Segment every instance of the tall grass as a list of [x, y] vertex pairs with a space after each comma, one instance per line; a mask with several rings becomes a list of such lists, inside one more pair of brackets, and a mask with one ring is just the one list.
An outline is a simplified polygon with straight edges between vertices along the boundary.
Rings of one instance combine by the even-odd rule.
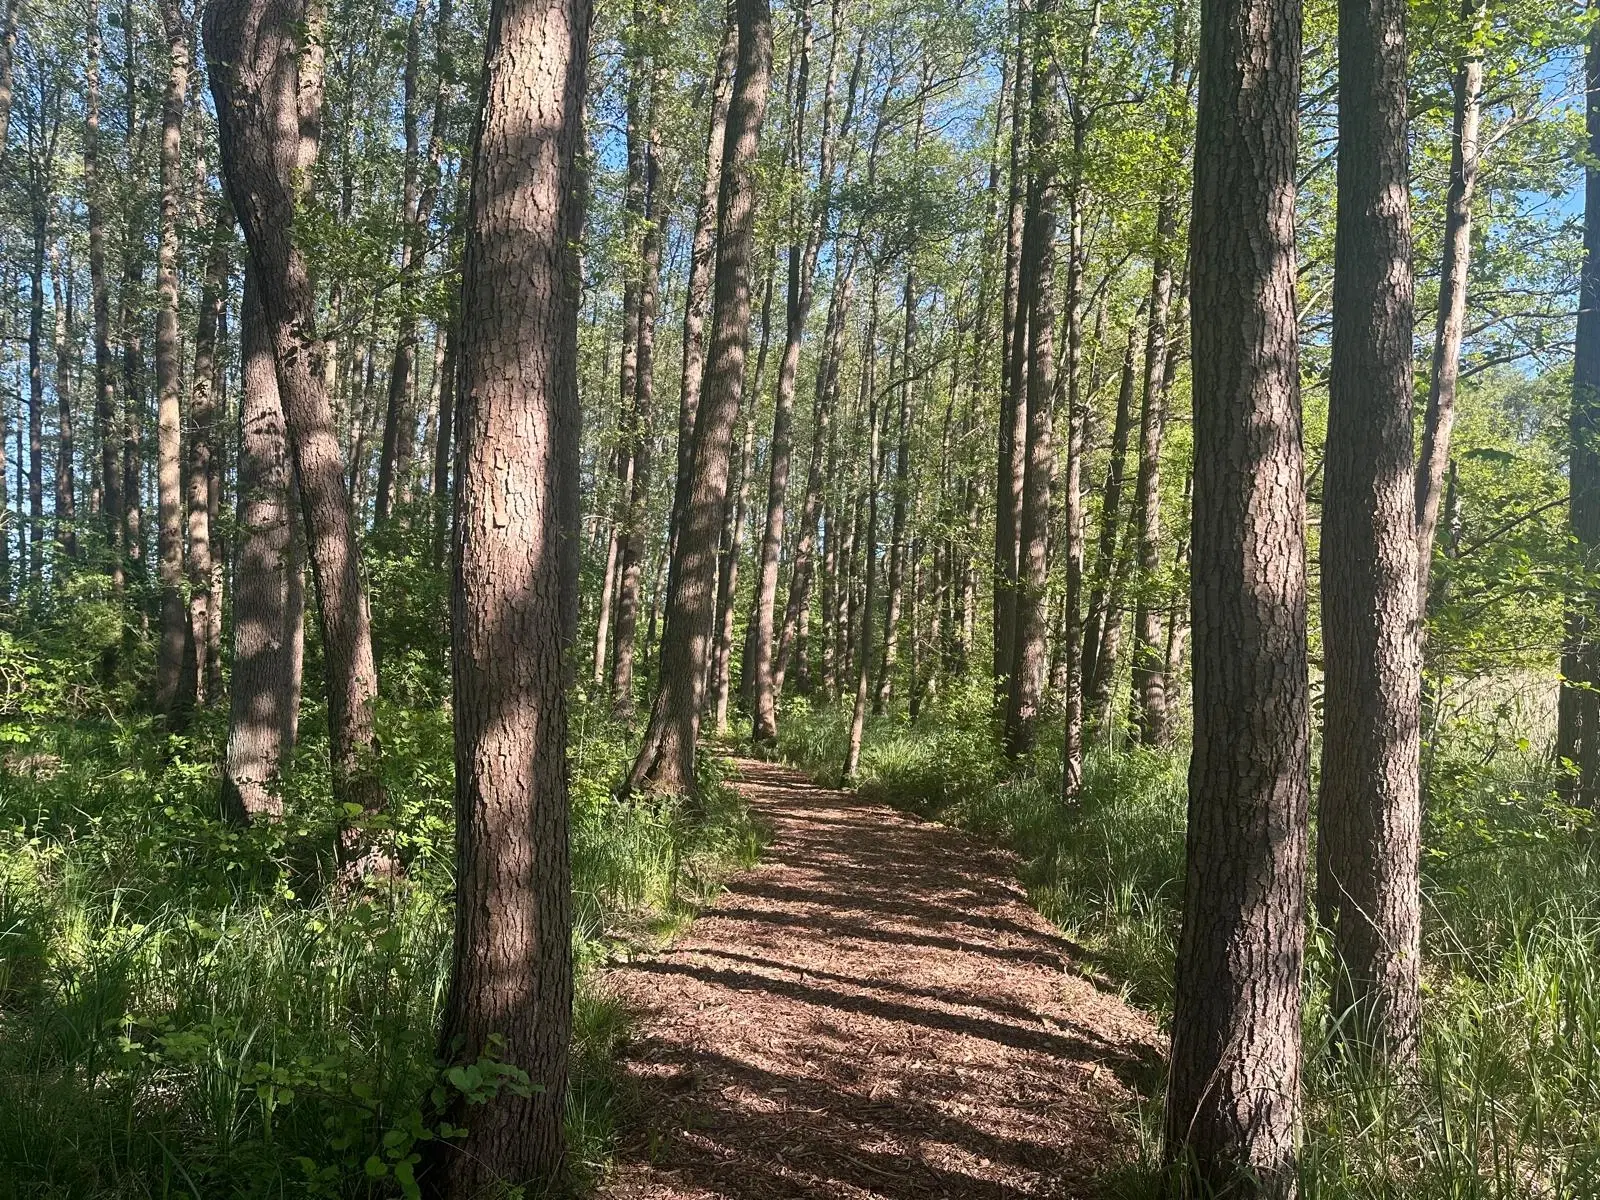
[[[1511, 1200], [1600, 1198], [1600, 868], [1584, 846], [1578, 816], [1557, 803], [1550, 770], [1525, 744], [1485, 759], [1466, 739], [1436, 748], [1427, 811], [1423, 883], [1425, 912], [1424, 1040], [1419, 1079], [1403, 1085], [1326, 1050], [1335, 1015], [1328, 1011], [1330, 964], [1324, 939], [1312, 929], [1304, 1024], [1307, 1053], [1303, 1185], [1310, 1200]], [[954, 693], [915, 725], [884, 718], [869, 725], [863, 752], [862, 793], [980, 833], [1015, 850], [1032, 903], [1087, 950], [1091, 964], [1164, 1019], [1169, 1013], [1183, 864], [1185, 756], [1127, 747], [1090, 753], [1082, 796], [1070, 806], [1059, 801], [1059, 742], [1044, 744], [1013, 772], [994, 750], [985, 684]], [[795, 707], [785, 713], [783, 751], [796, 762], [826, 775], [842, 762], [848, 714]], [[1159, 1095], [1131, 1115], [1143, 1165], [1106, 1183], [1130, 1197], [1159, 1195]]]
[[[380, 830], [408, 865], [403, 880], [348, 897], [318, 886], [318, 848], [327, 844], [326, 781], [318, 775], [326, 750], [313, 712], [281, 827], [235, 831], [216, 821], [213, 768], [219, 730], [203, 722], [188, 738], [169, 740], [148, 726], [92, 722], [36, 726], [0, 767], [0, 1198], [375, 1196], [397, 1193], [389, 1166], [420, 1130], [423, 1101], [435, 1079], [434, 1033], [448, 978], [450, 921], [449, 715], [441, 708], [387, 713], [384, 770], [395, 802]], [[760, 839], [736, 797], [708, 778], [707, 798], [691, 809], [676, 800], [618, 803], [608, 790], [626, 760], [626, 733], [579, 707], [575, 721], [572, 828], [579, 978], [569, 1129], [580, 1177], [600, 1171], [614, 1136], [613, 1058], [626, 1018], [596, 984], [595, 970], [617, 947], [669, 934], [732, 867], [754, 860]]]

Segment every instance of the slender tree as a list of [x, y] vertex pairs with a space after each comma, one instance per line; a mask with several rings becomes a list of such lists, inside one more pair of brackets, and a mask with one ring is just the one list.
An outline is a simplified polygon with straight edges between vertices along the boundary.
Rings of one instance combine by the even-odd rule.
[[182, 177], [181, 134], [189, 73], [190, 33], [179, 0], [162, 0], [162, 15], [169, 67], [161, 107], [160, 171], [160, 213], [157, 270], [158, 303], [155, 336], [155, 358], [157, 397], [158, 572], [161, 600], [160, 637], [156, 663], [155, 708], [163, 713], [188, 700], [182, 677], [188, 627], [183, 590], [184, 560], [184, 518], [182, 476], [182, 385], [180, 364], [179, 293], [180, 216]]
[[687, 793], [694, 784], [694, 759], [709, 659], [716, 594], [716, 561], [727, 491], [732, 432], [743, 389], [751, 309], [750, 286], [755, 207], [754, 164], [768, 97], [772, 51], [771, 15], [768, 0], [735, 0], [738, 28], [738, 55], [728, 115], [720, 184], [713, 323], [705, 393], [695, 411], [688, 476], [667, 585], [666, 621], [661, 643], [659, 677], [651, 719], [627, 783], [635, 789], [648, 785], [670, 792]]
[[[336, 796], [367, 814], [382, 808], [384, 796], [375, 761], [374, 704], [378, 688], [369, 615], [354, 521], [316, 337], [312, 281], [302, 248], [294, 241], [295, 210], [316, 155], [320, 132], [322, 57], [320, 9], [302, 7], [300, 0], [216, 0], [206, 11], [204, 31], [227, 192], [245, 237], [271, 339], [307, 533], [326, 674], [331, 760]], [[360, 839], [348, 833], [339, 840], [346, 860], [367, 857]]]
[[1419, 621], [1427, 615], [1433, 555], [1445, 478], [1450, 458], [1461, 353], [1465, 333], [1467, 296], [1472, 248], [1473, 204], [1480, 164], [1479, 132], [1482, 106], [1483, 58], [1477, 35], [1487, 16], [1486, 0], [1465, 0], [1461, 14], [1470, 22], [1469, 40], [1452, 83], [1453, 104], [1452, 141], [1432, 364], [1415, 485], [1414, 502], [1417, 526], [1417, 610]]

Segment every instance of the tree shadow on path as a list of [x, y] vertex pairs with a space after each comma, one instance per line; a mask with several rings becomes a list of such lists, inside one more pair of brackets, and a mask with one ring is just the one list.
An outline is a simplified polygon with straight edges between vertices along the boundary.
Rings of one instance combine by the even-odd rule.
[[775, 835], [763, 864], [739, 879], [672, 949], [612, 971], [614, 990], [641, 1015], [623, 1064], [635, 1088], [641, 1122], [601, 1194], [614, 1200], [873, 1198], [1093, 1197], [1095, 1175], [1127, 1161], [1129, 1132], [1116, 1114], [1160, 1075], [1151, 1020], [1080, 974], [1081, 952], [1028, 907], [1009, 858], [956, 831], [821, 788], [779, 765], [744, 762], [738, 787]]

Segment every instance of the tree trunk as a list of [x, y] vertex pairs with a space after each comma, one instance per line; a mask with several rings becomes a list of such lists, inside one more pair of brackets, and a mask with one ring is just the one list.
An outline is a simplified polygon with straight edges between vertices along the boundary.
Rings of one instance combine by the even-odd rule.
[[41, 584], [43, 577], [44, 524], [43, 432], [44, 392], [44, 281], [48, 208], [44, 197], [35, 195], [34, 204], [32, 253], [29, 261], [30, 281], [28, 352], [29, 382], [27, 424], [27, 486], [29, 519], [28, 560], [28, 579]]
[[[1079, 108], [1073, 119], [1073, 170], [1069, 202], [1069, 240], [1067, 282], [1064, 298], [1066, 335], [1065, 373], [1068, 414], [1067, 452], [1062, 490], [1064, 580], [1062, 650], [1064, 665], [1060, 690], [1064, 717], [1061, 797], [1066, 802], [1076, 798], [1083, 780], [1084, 700], [1081, 657], [1084, 530], [1082, 463], [1087, 411], [1081, 393], [1085, 190], [1083, 173], [1090, 112]], [[1090, 70], [1089, 58], [1100, 16], [1098, 1], [1083, 46], [1079, 73], [1086, 77]]]
[[734, 470], [734, 503], [726, 519], [719, 564], [717, 624], [712, 658], [709, 708], [717, 734], [726, 733], [729, 727], [729, 703], [731, 688], [731, 654], [735, 633], [735, 612], [739, 568], [746, 532], [749, 484], [754, 457], [755, 421], [753, 407], [747, 400], [742, 409], [744, 432]]
[[683, 510], [688, 502], [693, 439], [704, 373], [704, 320], [711, 301], [717, 257], [719, 207], [727, 128], [741, 28], [736, 15], [736, 0], [727, 0], [724, 35], [709, 87], [709, 114], [703, 184], [697, 209], [684, 302], [684, 322], [677, 446], [677, 471], [669, 528], [669, 555], [675, 548]]
[[94, 355], [94, 431], [99, 450], [98, 482], [102, 533], [106, 540], [113, 586], [120, 590], [124, 580], [122, 543], [123, 521], [122, 469], [117, 419], [118, 410], [114, 362], [111, 346], [110, 300], [106, 274], [104, 200], [100, 178], [99, 147], [100, 100], [100, 21], [98, 0], [90, 0], [86, 26], [85, 88], [85, 120], [82, 154], [83, 185], [86, 200]]
[[[891, 515], [891, 540], [888, 553], [884, 626], [884, 645], [873, 696], [873, 713], [879, 716], [888, 709], [893, 693], [893, 679], [898, 660], [899, 638], [907, 560], [906, 536], [910, 483], [910, 443], [912, 416], [913, 358], [916, 342], [917, 295], [914, 264], [908, 259], [903, 300], [904, 326], [898, 411], [894, 487]], [[917, 134], [914, 145], [920, 142], [920, 108]]]
[[1125, 480], [1137, 359], [1137, 341], [1140, 324], [1137, 317], [1129, 326], [1122, 367], [1105, 483], [1102, 489], [1102, 511], [1082, 650], [1084, 703], [1094, 731], [1103, 739], [1109, 734], [1101, 715], [1115, 669], [1113, 639], [1106, 636], [1112, 625], [1121, 628], [1120, 597], [1115, 586], [1123, 553], [1123, 525], [1122, 500]]
[[[316, 591], [326, 674], [332, 774], [336, 799], [366, 814], [376, 814], [386, 802], [375, 762], [374, 703], [378, 694], [370, 622], [357, 538], [324, 376], [316, 356], [315, 297], [306, 261], [294, 238], [294, 211], [315, 156], [320, 129], [321, 83], [320, 19], [297, 0], [226, 0], [207, 9], [204, 33], [217, 112], [222, 162], [230, 200], [246, 238], [270, 335], [300, 494]], [[347, 863], [366, 848], [349, 831], [339, 839]]]
[[[631, 138], [643, 133], [637, 153], [637, 214], [640, 224], [640, 268], [633, 284], [637, 294], [633, 324], [632, 370], [624, 370], [622, 402], [626, 414], [626, 446], [632, 466], [627, 495], [620, 500], [624, 518], [621, 527], [615, 646], [611, 684], [613, 712], [621, 719], [631, 720], [634, 710], [634, 673], [636, 632], [642, 599], [642, 576], [646, 560], [653, 443], [653, 356], [663, 241], [660, 195], [660, 130], [658, 124], [662, 76], [652, 54], [647, 61], [642, 52], [633, 67], [645, 92], [642, 113], [635, 111], [632, 117]], [[643, 6], [635, 6], [636, 37], [645, 38]]]
[[[471, 1065], [488, 1053], [521, 1069], [539, 1090], [519, 1095], [504, 1087], [485, 1105], [457, 1096], [450, 1119], [468, 1130], [465, 1138], [441, 1150], [427, 1182], [431, 1195], [463, 1200], [564, 1172], [564, 1116], [573, 995], [565, 657], [576, 634], [579, 519], [578, 260], [583, 194], [574, 177], [583, 141], [582, 117], [590, 10], [586, 0], [494, 0], [491, 11], [462, 281], [459, 479], [452, 617], [456, 741], [457, 885], [455, 950], [439, 1053], [446, 1062]], [[536, 123], [547, 135], [526, 136]]]
[[403, 491], [402, 445], [407, 439], [406, 426], [416, 420], [410, 401], [417, 346], [417, 280], [425, 250], [426, 226], [420, 208], [420, 70], [422, 29], [426, 18], [427, 0], [416, 0], [408, 23], [402, 81], [402, 125], [403, 135], [401, 216], [403, 224], [394, 352], [388, 380], [374, 513], [375, 525], [386, 524]]
[[[1133, 727], [1141, 743], [1164, 747], [1172, 737], [1161, 625], [1162, 598], [1156, 593], [1160, 565], [1161, 499], [1161, 458], [1171, 374], [1167, 368], [1175, 250], [1178, 237], [1179, 196], [1169, 183], [1158, 200], [1144, 371], [1140, 435], [1140, 455], [1135, 502], [1138, 568], [1134, 622], [1133, 679]], [[1170, 86], [1174, 91], [1189, 77], [1190, 65], [1184, 14], [1181, 9], [1175, 15]], [[1175, 142], [1181, 135], [1180, 117], [1173, 113], [1166, 122], [1166, 136]]]
[[[830, 57], [820, 141], [817, 191], [805, 220], [804, 236], [788, 246], [786, 337], [774, 403], [766, 519], [759, 555], [755, 603], [753, 738], [758, 744], [775, 745], [777, 737], [777, 701], [781, 686], [779, 630], [776, 617], [780, 559], [784, 535], [786, 494], [792, 458], [793, 410], [802, 341], [813, 298], [815, 270], [827, 220], [833, 170], [831, 112], [835, 82], [834, 64], [840, 32], [835, 18], [830, 47]], [[798, 69], [793, 103], [791, 167], [799, 174], [803, 163], [812, 34], [810, 0], [801, 0]], [[797, 195], [790, 212], [791, 233], [798, 236], [803, 204]], [[791, 581], [799, 566], [791, 566]]]
[[211, 602], [213, 563], [211, 512], [217, 398], [214, 392], [219, 330], [228, 272], [233, 218], [225, 203], [219, 205], [215, 219], [198, 316], [189, 408], [191, 425], [188, 470], [189, 603], [188, 607], [189, 639], [194, 649], [194, 681], [182, 685], [182, 692], [192, 692], [198, 703], [205, 704], [215, 698], [207, 690], [207, 663], [212, 621]]
[[183, 593], [184, 563], [182, 460], [182, 411], [180, 353], [178, 260], [180, 251], [179, 222], [183, 183], [180, 139], [189, 72], [189, 34], [179, 0], [163, 0], [161, 9], [168, 54], [168, 71], [161, 112], [160, 175], [160, 225], [157, 262], [158, 303], [155, 336], [157, 415], [158, 576], [160, 587], [160, 639], [156, 662], [155, 709], [164, 713], [189, 702], [181, 679], [189, 624]]
[[290, 713], [297, 707], [298, 680], [294, 661], [299, 619], [289, 601], [294, 562], [292, 534], [296, 518], [290, 502], [291, 462], [270, 341], [251, 269], [247, 267], [240, 325], [242, 391], [237, 486], [239, 543], [234, 569], [233, 614], [233, 655], [228, 733], [222, 776], [222, 810], [235, 823], [281, 816], [283, 804], [277, 787], [289, 752]]
[[73, 397], [71, 306], [71, 288], [65, 277], [70, 270], [59, 248], [51, 247], [52, 304], [54, 320], [55, 380], [57, 399], [57, 446], [55, 480], [55, 510], [56, 542], [62, 554], [69, 559], [77, 558], [76, 521], [75, 451]]
[[1328, 430], [1324, 460], [1321, 572], [1324, 679], [1324, 721], [1318, 809], [1317, 909], [1335, 944], [1332, 1011], [1345, 1015], [1345, 1036], [1404, 1068], [1415, 1063], [1419, 1026], [1420, 891], [1419, 706], [1417, 531], [1414, 504], [1412, 337], [1413, 319], [1404, 0], [1343, 0], [1339, 21], [1338, 198]]
[[[1600, 152], [1600, 23], [1591, 27], [1586, 64], [1586, 127], [1589, 159], [1585, 169], [1584, 241], [1573, 371], [1573, 395], [1570, 419], [1570, 525], [1583, 576], [1591, 575], [1600, 556], [1600, 169], [1594, 165]], [[1596, 589], [1585, 585], [1570, 599], [1561, 669], [1563, 681], [1558, 715], [1557, 756], [1576, 773], [1566, 788], [1572, 801], [1591, 810], [1600, 802], [1600, 648], [1596, 644]]]
[[[859, 238], [845, 260], [840, 260], [838, 238], [834, 238], [835, 273], [813, 403], [813, 442], [808, 466], [806, 491], [791, 569], [790, 584], [773, 672], [774, 692], [781, 697], [791, 659], [806, 639], [818, 533], [824, 500], [824, 455], [834, 435], [833, 410], [838, 404], [844, 330]], [[832, 146], [834, 136], [843, 136], [853, 123], [864, 63], [864, 40], [858, 43], [838, 135], [833, 134], [832, 115], [836, 97], [836, 55], [842, 32], [839, 0], [833, 3], [828, 81], [824, 99], [823, 123], [825, 150], [819, 168], [819, 179], [826, 178], [826, 193], [818, 196], [818, 241], [827, 231], [827, 213], [835, 185]], [[809, 676], [805, 655], [800, 653], [799, 671]]]
[[868, 323], [864, 339], [861, 387], [866, 409], [869, 440], [864, 502], [864, 522], [852, 540], [861, 553], [861, 569], [864, 579], [860, 594], [859, 631], [853, 659], [846, 654], [843, 660], [854, 673], [854, 698], [846, 754], [842, 775], [845, 783], [853, 783], [858, 776], [868, 699], [877, 554], [878, 500], [882, 456], [875, 371], [879, 281], [875, 270], [870, 281]]
[[738, 61], [729, 108], [720, 184], [714, 313], [706, 391], [695, 412], [688, 477], [669, 577], [657, 692], [649, 726], [627, 783], [635, 790], [648, 784], [663, 791], [687, 794], [694, 785], [694, 758], [708, 666], [716, 595], [717, 551], [726, 500], [732, 432], [743, 390], [751, 310], [750, 287], [755, 207], [755, 161], [768, 95], [772, 50], [769, 0], [735, 0], [738, 22]]
[[1019, 4], [1016, 57], [1012, 74], [1010, 174], [1003, 294], [1002, 375], [998, 435], [994, 569], [992, 672], [997, 710], [1008, 713], [1017, 624], [1017, 609], [1026, 440], [1027, 300], [1021, 283], [1025, 266], [1022, 254], [1026, 209], [1026, 167], [1027, 113], [1024, 78], [1029, 78], [1027, 47], [1029, 28], [1025, 11]]
[[1194, 720], [1182, 928], [1178, 948], [1166, 1120], [1166, 1158], [1182, 1175], [1185, 1195], [1295, 1196], [1308, 794], [1308, 702], [1303, 461], [1296, 318], [1294, 216], [1301, 46], [1301, 7], [1292, 0], [1202, 0], [1194, 209], [1192, 222], [1194, 453]]
[[1041, 713], [1047, 663], [1047, 598], [1051, 476], [1054, 470], [1051, 406], [1056, 384], [1055, 333], [1055, 245], [1057, 182], [1055, 169], [1046, 152], [1054, 143], [1058, 121], [1053, 95], [1052, 60], [1047, 45], [1053, 6], [1046, 0], [1034, 15], [1037, 30], [1030, 93], [1030, 153], [1036, 174], [1030, 185], [1030, 208], [1024, 241], [1021, 308], [1028, 313], [1025, 449], [1020, 534], [1021, 561], [1016, 592], [1016, 622], [1005, 729], [1006, 751], [1013, 758], [1020, 758], [1032, 747]]
[[[1479, 135], [1484, 62], [1474, 39], [1469, 43], [1453, 82], [1454, 106], [1452, 148], [1431, 376], [1415, 485], [1414, 503], [1417, 522], [1417, 612], [1421, 620], [1427, 613], [1434, 544], [1446, 471], [1450, 456], [1470, 268], [1474, 192], [1480, 164]], [[1465, 0], [1462, 12], [1475, 28], [1487, 18], [1486, 0]]]

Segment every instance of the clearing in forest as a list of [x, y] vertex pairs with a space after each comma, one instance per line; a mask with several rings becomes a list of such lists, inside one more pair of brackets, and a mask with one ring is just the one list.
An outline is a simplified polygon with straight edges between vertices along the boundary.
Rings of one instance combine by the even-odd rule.
[[1008, 857], [955, 830], [814, 785], [791, 769], [743, 760], [737, 785], [774, 836], [761, 865], [741, 876], [671, 949], [615, 969], [613, 987], [641, 1016], [623, 1065], [640, 1092], [641, 1123], [602, 1194], [610, 1200], [765, 1200], [786, 1197], [834, 1200], [1092, 1196], [1095, 1176], [1129, 1156], [1129, 1133], [1114, 1114], [1157, 1075], [1156, 1033], [1151, 1020], [1084, 976], [1078, 951], [1029, 907]]

